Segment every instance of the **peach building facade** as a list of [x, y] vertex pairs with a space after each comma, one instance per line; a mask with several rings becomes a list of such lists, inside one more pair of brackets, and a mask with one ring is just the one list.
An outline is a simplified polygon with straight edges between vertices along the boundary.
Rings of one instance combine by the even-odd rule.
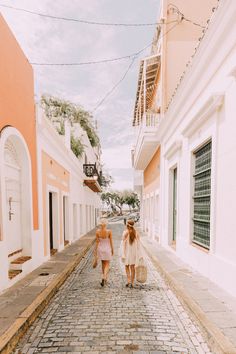
[[21, 257], [28, 259], [27, 266], [27, 270], [33, 266], [33, 259], [37, 251], [37, 245], [39, 236], [38, 209], [37, 150], [34, 99], [34, 85], [32, 68], [1, 15], [0, 18], [1, 48], [5, 49], [1, 51], [0, 62], [0, 75], [1, 79], [0, 86], [0, 177], [1, 214], [0, 223], [1, 236], [0, 237], [0, 257], [1, 261], [0, 274], [0, 289], [9, 285], [9, 276], [17, 272], [19, 265], [14, 263], [15, 259]]
[[38, 145], [39, 177], [42, 181], [40, 193], [43, 197], [41, 201], [41, 222], [40, 226], [43, 231], [43, 243], [42, 248], [43, 259], [47, 259], [54, 253], [62, 250], [69, 244], [75, 241], [96, 226], [98, 217], [100, 213], [100, 194], [101, 188], [99, 184], [93, 176], [87, 177], [85, 173], [85, 167], [93, 168], [100, 165], [100, 147], [93, 148], [90, 143], [86, 132], [77, 123], [75, 128], [77, 134], [86, 148], [81, 158], [77, 158], [71, 150], [70, 141], [71, 128], [69, 124], [65, 124], [65, 136], [59, 134], [53, 125], [45, 116], [41, 109], [38, 106], [37, 113], [37, 129]]
[[[98, 175], [97, 168], [100, 164], [100, 147], [92, 148], [87, 135], [79, 125], [76, 130], [85, 146], [86, 161], [84, 155], [80, 160], [72, 153], [70, 143], [70, 130], [67, 125], [65, 137], [60, 136], [52, 125], [37, 108], [34, 101], [34, 84], [32, 68], [3, 18], [0, 15], [0, 44], [2, 49], [0, 57], [0, 200], [0, 292], [12, 285], [53, 255], [95, 227], [100, 207], [100, 194], [101, 188], [97, 180]], [[85, 168], [85, 161], [89, 172]]]
[[[230, 206], [236, 196], [234, 163], [236, 153], [235, 138], [236, 131], [235, 118], [236, 71], [235, 32], [236, 4], [234, 0], [197, 2], [178, 0], [170, 2], [163, 0], [158, 20], [164, 23], [156, 32], [150, 56], [143, 59], [141, 63], [133, 123], [136, 133], [135, 145], [132, 154], [135, 173], [143, 176], [134, 183], [142, 198], [141, 225], [151, 238], [155, 238], [157, 233], [153, 232], [153, 221], [159, 220], [158, 239], [161, 245], [175, 254], [196, 270], [236, 297], [236, 288], [234, 280], [236, 274], [235, 252], [236, 248], [234, 233], [235, 225], [234, 209]], [[159, 196], [158, 215], [153, 216], [154, 207], [150, 199], [158, 190]], [[152, 163], [160, 148], [160, 161], [155, 161], [154, 174]], [[181, 17], [181, 12], [187, 20], [193, 20], [194, 24]], [[155, 174], [155, 183], [150, 182]], [[180, 15], [180, 21], [173, 23]], [[147, 198], [149, 206], [145, 207]]]

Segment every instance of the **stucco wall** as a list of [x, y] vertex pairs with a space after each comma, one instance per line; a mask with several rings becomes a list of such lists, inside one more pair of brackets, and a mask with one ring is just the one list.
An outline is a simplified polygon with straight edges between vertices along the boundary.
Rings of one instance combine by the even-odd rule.
[[[176, 23], [171, 23], [165, 26], [163, 30], [167, 33], [164, 38], [165, 44], [163, 48], [162, 64], [163, 90], [163, 98], [164, 108], [169, 103], [175, 89], [183, 72], [185, 71], [186, 65], [194, 51], [200, 37], [201, 37], [203, 28], [202, 28], [184, 20], [172, 29], [171, 29]], [[218, 0], [200, 0], [196, 1], [176, 0], [174, 2], [170, 0], [166, 0], [163, 9], [163, 16], [166, 17], [168, 23], [177, 19], [178, 17], [175, 12], [174, 14], [168, 11], [173, 3], [183, 14], [187, 18], [205, 27], [207, 21], [212, 15], [212, 9], [218, 4]]]
[[146, 168], [144, 172], [144, 194], [147, 194], [152, 192], [159, 188], [160, 178], [160, 148], [159, 148]]
[[[236, 145], [235, 141], [236, 129], [235, 113], [236, 109], [236, 73], [235, 28], [236, 2], [231, 0], [227, 0], [221, 3], [215, 18], [205, 36], [194, 58], [192, 66], [187, 72], [165, 117], [166, 130], [162, 137], [161, 176], [161, 243], [170, 249], [170, 237], [168, 228], [170, 215], [168, 205], [170, 190], [169, 177], [172, 166], [177, 165], [179, 174], [177, 189], [178, 198], [176, 252], [180, 258], [236, 297], [236, 288], [235, 284], [236, 266], [235, 258], [236, 240], [234, 231], [236, 227], [235, 210], [233, 206], [236, 195], [235, 171], [234, 162], [236, 158]], [[192, 161], [193, 151], [210, 139], [212, 140], [211, 202], [210, 251], [195, 246], [192, 242], [192, 209], [193, 205], [192, 198], [193, 172]]]
[[63, 242], [63, 217], [62, 202], [63, 192], [69, 193], [69, 187], [70, 175], [68, 171], [56, 161], [46, 153], [42, 151], [42, 172], [43, 194], [43, 213], [44, 235], [44, 253], [45, 257], [49, 252], [48, 245], [49, 236], [48, 223], [48, 194], [49, 190], [48, 189], [48, 185], [53, 187], [58, 190], [58, 198], [59, 206], [58, 204], [59, 214], [59, 241], [61, 245]]
[[34, 91], [33, 72], [32, 68], [2, 16], [0, 14], [0, 47], [5, 49], [1, 50], [0, 61], [0, 131], [7, 126], [15, 127], [23, 136], [28, 146], [31, 158], [32, 172], [32, 185], [33, 205], [33, 221], [34, 229], [38, 229], [38, 206], [37, 183], [36, 141], [35, 120], [34, 97]]

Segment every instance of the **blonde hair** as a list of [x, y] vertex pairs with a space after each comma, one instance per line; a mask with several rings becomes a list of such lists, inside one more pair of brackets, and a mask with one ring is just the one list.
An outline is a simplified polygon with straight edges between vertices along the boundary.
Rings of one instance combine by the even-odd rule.
[[100, 226], [103, 225], [107, 226], [108, 222], [107, 219], [103, 218], [100, 218], [98, 222], [99, 227]]
[[133, 220], [129, 219], [127, 222], [127, 224], [126, 224], [128, 229], [129, 237], [129, 241], [131, 245], [134, 241], [136, 237], [136, 231], [134, 227], [135, 222]]

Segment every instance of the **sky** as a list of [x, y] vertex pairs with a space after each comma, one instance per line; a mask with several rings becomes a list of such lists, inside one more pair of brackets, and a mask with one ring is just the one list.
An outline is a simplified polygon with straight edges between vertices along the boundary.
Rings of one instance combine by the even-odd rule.
[[[113, 87], [124, 75], [131, 62], [130, 59], [110, 63], [82, 66], [34, 66], [35, 90], [35, 97], [37, 101], [42, 94], [50, 94], [80, 104], [87, 110], [93, 112], [94, 117], [97, 121], [102, 148], [102, 160], [106, 169], [114, 178], [113, 189], [129, 189], [133, 187], [133, 172], [131, 162], [131, 151], [134, 140], [132, 125], [132, 120], [137, 84], [140, 59], [151, 51], [149, 47], [134, 62], [125, 78], [113, 93], [95, 110], [96, 106]], [[152, 42], [155, 27], [126, 27], [96, 26], [59, 20], [50, 19], [6, 8], [0, 6], [0, 10], [30, 62], [45, 63], [67, 63], [99, 60], [119, 57], [137, 52]], [[0, 4], [12, 6], [55, 16], [81, 19], [91, 21], [115, 23], [152, 23], [157, 21], [159, 0], [69, 0], [59, 0], [55, 1], [47, 0], [1, 0]]]

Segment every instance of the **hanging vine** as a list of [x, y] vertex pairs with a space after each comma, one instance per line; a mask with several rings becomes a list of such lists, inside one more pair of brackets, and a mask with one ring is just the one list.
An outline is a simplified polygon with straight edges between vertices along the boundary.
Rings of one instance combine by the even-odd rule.
[[[64, 123], [66, 118], [70, 123], [73, 126], [74, 123], [79, 123], [83, 129], [87, 134], [89, 140], [92, 147], [97, 147], [100, 143], [99, 138], [92, 123], [93, 118], [91, 114], [80, 106], [73, 103], [53, 96], [47, 95], [43, 95], [41, 98], [41, 106], [44, 110], [45, 114], [56, 126], [59, 133], [64, 136], [65, 132]], [[77, 139], [74, 137], [75, 141]]]

